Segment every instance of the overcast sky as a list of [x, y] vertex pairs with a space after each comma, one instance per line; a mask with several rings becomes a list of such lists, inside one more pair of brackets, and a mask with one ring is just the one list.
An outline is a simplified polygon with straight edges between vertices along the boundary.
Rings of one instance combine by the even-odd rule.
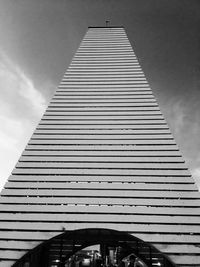
[[67, 68], [85, 33], [88, 26], [104, 26], [107, 19], [111, 19], [111, 25], [123, 25], [127, 32], [128, 36], [158, 102], [191, 172], [200, 185], [200, 71], [200, 0], [194, 0], [50, 0], [0, 0], [0, 133], [0, 187], [2, 187], [12, 170], [29, 139], [41, 116]]

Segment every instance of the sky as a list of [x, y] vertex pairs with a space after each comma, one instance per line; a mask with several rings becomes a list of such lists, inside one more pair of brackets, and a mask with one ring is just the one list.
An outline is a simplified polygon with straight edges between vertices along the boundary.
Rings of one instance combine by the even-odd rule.
[[59, 83], [89, 26], [105, 26], [105, 20], [111, 20], [110, 26], [124, 26], [130, 41], [156, 98], [167, 121], [173, 135], [193, 176], [200, 188], [200, 55], [200, 0], [194, 0], [63, 0], [0, 0], [0, 133], [0, 189], [4, 185], [33, 132]]

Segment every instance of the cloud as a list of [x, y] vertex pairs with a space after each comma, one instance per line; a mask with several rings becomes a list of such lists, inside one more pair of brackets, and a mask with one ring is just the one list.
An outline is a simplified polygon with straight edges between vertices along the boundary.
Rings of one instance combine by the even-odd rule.
[[200, 167], [198, 168], [191, 169], [191, 172], [194, 179], [198, 187], [198, 188], [200, 192]]
[[168, 113], [170, 116], [170, 123], [173, 129], [174, 134], [179, 135], [182, 131], [185, 125], [186, 116], [184, 106], [182, 104], [180, 100], [175, 102], [174, 102], [170, 104], [170, 107]]
[[200, 141], [199, 137], [200, 127], [200, 122], [199, 118], [200, 116], [199, 109], [193, 107], [198, 107], [199, 101], [198, 95], [189, 98], [183, 95], [178, 99], [174, 97], [173, 99], [168, 99], [162, 107], [163, 108], [163, 112], [171, 130], [176, 141], [186, 162], [186, 165], [189, 166], [190, 171], [194, 177], [194, 178], [200, 189]]
[[37, 90], [31, 80], [18, 65], [11, 61], [6, 54], [1, 51], [0, 54], [0, 126], [1, 124], [0, 133], [0, 160], [2, 167], [0, 170], [0, 188], [3, 186], [11, 170], [17, 161], [33, 130], [34, 130], [35, 126], [45, 109], [46, 105], [46, 101], [42, 94]]
[[23, 71], [7, 57], [5, 53], [1, 52], [0, 55], [0, 84], [1, 94], [3, 91], [3, 97], [6, 98], [7, 102], [12, 103], [14, 107], [23, 101], [23, 102], [27, 101], [26, 102], [28, 109], [27, 108], [28, 113], [33, 113], [37, 115], [44, 111], [46, 105], [46, 101], [40, 92], [35, 88], [31, 79], [27, 77]]

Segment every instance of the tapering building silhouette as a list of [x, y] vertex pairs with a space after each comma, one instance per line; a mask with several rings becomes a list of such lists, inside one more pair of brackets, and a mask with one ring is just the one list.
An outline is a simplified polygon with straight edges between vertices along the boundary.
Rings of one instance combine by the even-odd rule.
[[67, 259], [79, 250], [90, 245], [99, 244], [107, 256], [106, 249], [113, 247], [123, 252], [124, 257], [130, 254], [137, 256], [146, 264], [140, 266], [174, 266], [185, 267], [200, 266], [200, 195], [166, 123], [130, 44], [123, 27], [93, 27], [89, 28], [47, 109], [1, 193], [0, 204], [0, 266], [31, 267], [52, 267], [67, 266]]

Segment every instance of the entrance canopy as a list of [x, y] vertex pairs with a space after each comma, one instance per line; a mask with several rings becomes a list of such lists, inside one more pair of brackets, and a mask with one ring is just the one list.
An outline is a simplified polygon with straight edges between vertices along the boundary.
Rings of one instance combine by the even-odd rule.
[[[131, 235], [123, 232], [106, 229], [80, 229], [82, 230], [68, 231], [49, 240], [43, 243], [31, 251], [12, 266], [15, 267], [62, 267], [69, 266], [68, 263], [69, 258], [86, 247], [99, 244], [100, 246], [101, 260], [102, 262], [100, 266], [119, 266], [119, 262], [129, 255], [133, 255], [137, 258], [141, 259], [141, 267], [146, 266], [151, 267], [156, 266], [167, 267], [171, 267], [175, 266], [168, 260], [166, 256], [161, 253], [151, 245], [146, 243]], [[109, 259], [112, 250], [115, 255], [115, 259]], [[98, 266], [94, 262], [91, 266], [92, 267]]]

